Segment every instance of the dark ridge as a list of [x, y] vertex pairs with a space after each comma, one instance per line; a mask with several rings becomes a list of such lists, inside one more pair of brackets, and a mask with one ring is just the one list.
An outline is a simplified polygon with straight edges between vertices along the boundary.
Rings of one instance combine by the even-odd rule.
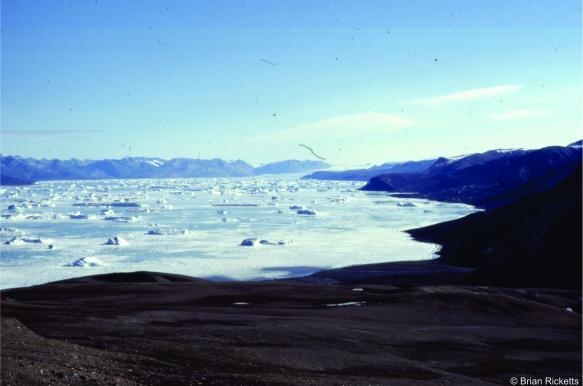
[[582, 251], [581, 239], [582, 231], [582, 193], [581, 164], [571, 175], [552, 189], [527, 196], [513, 204], [474, 214], [455, 220], [408, 231], [416, 240], [443, 245], [439, 255], [439, 263], [476, 269], [469, 279], [473, 284], [482, 284], [518, 287], [543, 287], [581, 289]]
[[417, 196], [441, 201], [469, 203], [484, 208], [493, 208], [511, 203], [529, 194], [540, 192], [552, 187], [572, 173], [581, 163], [581, 147], [562, 147], [554, 146], [536, 150], [494, 151], [473, 155], [455, 160], [438, 159], [432, 167], [421, 173], [413, 174], [385, 174], [374, 177], [361, 190], [384, 191], [399, 193], [413, 193]]
[[68, 284], [91, 283], [174, 283], [197, 282], [206, 282], [204, 280], [184, 275], [145, 271], [135, 271], [137, 272], [119, 273], [111, 273], [98, 275], [94, 275], [64, 280], [53, 282], [49, 284]]

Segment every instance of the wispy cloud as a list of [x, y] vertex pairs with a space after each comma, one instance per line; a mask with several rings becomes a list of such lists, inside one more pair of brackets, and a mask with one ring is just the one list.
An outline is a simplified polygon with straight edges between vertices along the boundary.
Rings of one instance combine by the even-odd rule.
[[444, 95], [406, 101], [401, 103], [404, 105], [436, 106], [438, 106], [451, 103], [471, 101], [480, 99], [493, 97], [513, 93], [521, 89], [521, 85], [509, 84], [511, 85], [504, 85], [468, 90]]
[[505, 121], [532, 118], [546, 116], [549, 114], [547, 111], [537, 110], [512, 110], [501, 113], [495, 114], [490, 115], [490, 119], [494, 121]]
[[0, 134], [4, 136], [16, 136], [39, 137], [51, 137], [60, 135], [79, 134], [94, 134], [103, 133], [103, 130], [1, 130]]
[[350, 115], [338, 116], [300, 125], [292, 128], [274, 131], [260, 134], [251, 138], [254, 141], [299, 141], [309, 139], [320, 139], [343, 138], [376, 134], [380, 134], [392, 131], [412, 125], [414, 121], [395, 115], [373, 112], [368, 112]]

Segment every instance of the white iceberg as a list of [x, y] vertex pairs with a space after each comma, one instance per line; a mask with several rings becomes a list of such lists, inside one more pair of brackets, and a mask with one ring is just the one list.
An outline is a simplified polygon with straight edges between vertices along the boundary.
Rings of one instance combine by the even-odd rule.
[[244, 240], [240, 243], [240, 246], [244, 246], [253, 247], [261, 245], [278, 245], [280, 246], [285, 245], [290, 243], [284, 240], [274, 241], [272, 241], [264, 239], [260, 240], [257, 238], [249, 238]]
[[19, 237], [13, 237], [13, 238], [9, 240], [4, 242], [5, 245], [23, 245], [27, 243]]
[[30, 243], [35, 244], [47, 243], [51, 243], [54, 242], [50, 239], [43, 239], [36, 237], [20, 237], [17, 236], [3, 243], [6, 245], [22, 245]]
[[125, 246], [129, 245], [129, 242], [126, 240], [118, 236], [115, 236], [115, 237], [108, 239], [108, 241], [103, 245], [108, 245]]
[[397, 202], [397, 204], [396, 205], [400, 207], [415, 207], [416, 205], [410, 202]]
[[53, 240], [49, 239], [42, 239], [38, 237], [22, 237], [22, 240], [27, 243], [53, 243]]
[[85, 268], [90, 267], [104, 266], [105, 264], [99, 259], [95, 257], [84, 257], [67, 264], [65, 264], [65, 266], [74, 267], [81, 267]]
[[258, 244], [258, 239], [256, 238], [250, 238], [243, 240], [240, 244], [240, 246], [246, 246], [250, 247], [257, 246]]

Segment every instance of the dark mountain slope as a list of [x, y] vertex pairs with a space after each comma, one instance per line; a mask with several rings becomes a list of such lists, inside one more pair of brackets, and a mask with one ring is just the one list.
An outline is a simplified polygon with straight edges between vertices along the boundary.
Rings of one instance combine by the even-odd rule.
[[566, 179], [554, 188], [543, 192], [527, 196], [514, 204], [470, 215], [460, 219], [408, 231], [416, 240], [435, 243], [443, 245], [438, 262], [449, 265], [479, 268], [469, 280], [476, 284], [487, 283], [491, 285], [530, 287], [547, 287], [581, 289], [582, 249], [582, 214], [581, 163], [578, 168]]
[[433, 166], [422, 173], [414, 174], [389, 174], [377, 176], [361, 189], [397, 192], [411, 192], [418, 196], [437, 200], [455, 202], [464, 202], [487, 208], [499, 206], [510, 203], [526, 195], [548, 189], [573, 172], [581, 162], [581, 148], [553, 146], [535, 150], [526, 151], [522, 150], [507, 152], [494, 151], [473, 155], [456, 160], [439, 159]]

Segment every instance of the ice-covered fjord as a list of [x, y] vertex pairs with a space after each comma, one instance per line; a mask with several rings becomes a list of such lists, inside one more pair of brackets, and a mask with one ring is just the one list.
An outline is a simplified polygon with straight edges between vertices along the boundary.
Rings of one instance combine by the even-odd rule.
[[416, 199], [394, 198], [383, 192], [362, 192], [357, 189], [362, 183], [352, 182], [305, 180], [294, 177], [261, 177], [227, 178], [111, 180], [41, 182], [33, 186], [1, 188], [2, 207], [0, 279], [1, 288], [20, 287], [73, 277], [101, 273], [145, 270], [169, 272], [219, 280], [266, 279], [304, 275], [323, 269], [359, 264], [391, 261], [428, 259], [434, 255], [437, 246], [413, 241], [403, 230], [457, 218], [476, 210], [471, 206]]

